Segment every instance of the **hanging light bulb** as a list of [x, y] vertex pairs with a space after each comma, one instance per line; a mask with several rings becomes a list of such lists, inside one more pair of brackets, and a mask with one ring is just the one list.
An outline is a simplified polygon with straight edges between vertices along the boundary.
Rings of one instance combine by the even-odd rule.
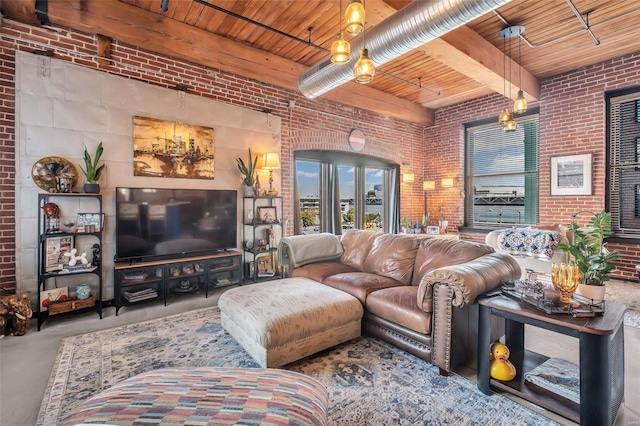
[[512, 132], [516, 130], [517, 128], [517, 122], [511, 118], [510, 120], [506, 121], [503, 125], [503, 131], [506, 132]]
[[349, 42], [345, 40], [342, 31], [337, 36], [335, 41], [331, 44], [331, 62], [335, 64], [344, 64], [349, 62], [350, 58], [350, 46]]
[[499, 122], [504, 128], [506, 123], [512, 119], [510, 112], [505, 108], [499, 116], [498, 119]]
[[527, 102], [525, 98], [524, 97], [523, 91], [521, 88], [518, 92], [518, 94], [517, 98], [514, 103], [513, 111], [516, 113], [520, 114], [526, 112], [527, 108]]
[[350, 46], [349, 42], [345, 40], [344, 35], [341, 30], [342, 24], [342, 0], [341, 0], [339, 7], [339, 31], [336, 37], [336, 40], [332, 43], [331, 48], [331, 62], [335, 64], [344, 64], [349, 62], [350, 58]]
[[521, 39], [520, 35], [524, 32], [524, 26], [516, 26], [516, 33], [519, 37], [518, 46], [518, 52], [519, 74], [519, 84], [520, 88], [517, 95], [517, 99], [515, 100], [513, 109], [515, 113], [520, 114], [526, 112], [527, 108], [527, 102], [524, 96], [522, 88], [522, 80], [521, 76], [522, 72], [521, 57]]
[[348, 34], [355, 35], [359, 34], [364, 31], [365, 15], [365, 8], [360, 0], [351, 0], [347, 7], [345, 11], [345, 17], [346, 25], [345, 30]]
[[360, 56], [353, 70], [356, 81], [361, 84], [366, 84], [372, 81], [375, 73], [375, 65], [373, 61], [368, 57], [368, 49], [362, 48], [360, 52]]

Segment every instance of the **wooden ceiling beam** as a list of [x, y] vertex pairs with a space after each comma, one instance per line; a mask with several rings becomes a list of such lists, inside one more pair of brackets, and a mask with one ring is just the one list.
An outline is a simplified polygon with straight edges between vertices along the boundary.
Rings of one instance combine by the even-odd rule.
[[[470, 28], [465, 25], [423, 45], [420, 49], [428, 56], [468, 77], [498, 93], [505, 94], [505, 83], [507, 95], [511, 92], [511, 98], [515, 99], [520, 88], [524, 91], [525, 97], [528, 101], [540, 99], [540, 82], [536, 77], [525, 69], [521, 68], [521, 84], [520, 80], [520, 66], [506, 56], [506, 74], [504, 71], [503, 52]], [[397, 11], [409, 4], [412, 0], [382, 0]]]
[[[270, 53], [238, 43], [217, 35], [116, 0], [50, 0], [48, 6], [48, 16], [52, 25], [63, 26], [89, 34], [98, 34], [116, 39], [122, 42], [161, 54], [218, 69], [298, 92], [298, 76], [308, 67]], [[350, 81], [320, 97], [383, 115], [424, 125], [433, 125], [435, 121], [434, 111], [417, 104]], [[27, 4], [28, 0], [18, 0]]]
[[40, 25], [41, 23], [37, 17], [35, 11], [35, 0], [0, 0], [0, 8], [3, 15], [7, 18], [13, 19], [17, 21], [32, 25]]

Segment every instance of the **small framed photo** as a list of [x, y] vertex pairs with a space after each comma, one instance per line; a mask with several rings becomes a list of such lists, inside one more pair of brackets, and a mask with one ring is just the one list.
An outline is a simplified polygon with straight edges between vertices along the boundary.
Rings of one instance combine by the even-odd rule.
[[250, 261], [245, 264], [246, 268], [245, 274], [245, 278], [248, 278], [253, 279], [255, 275], [256, 270], [255, 272], [256, 265], [255, 261]]
[[47, 307], [50, 303], [59, 301], [63, 301], [68, 299], [68, 287], [62, 287], [41, 291], [40, 294], [40, 311], [47, 311]]
[[440, 228], [437, 226], [427, 226], [426, 234], [439, 234], [440, 232]]
[[551, 195], [592, 195], [592, 154], [587, 154], [551, 157]]
[[257, 260], [257, 277], [270, 277], [275, 275], [273, 267], [272, 258], [269, 254], [266, 256], [260, 256]]
[[258, 216], [258, 220], [263, 223], [275, 223], [278, 221], [277, 216], [277, 211], [276, 207], [258, 207], [257, 210]]
[[78, 232], [99, 232], [102, 230], [104, 218], [104, 214], [98, 213], [78, 213], [76, 223], [77, 221], [77, 228]]
[[63, 237], [57, 237], [47, 238], [44, 244], [45, 256], [45, 272], [51, 272], [63, 269], [65, 259], [64, 254], [70, 251], [73, 247], [73, 236], [65, 236]]

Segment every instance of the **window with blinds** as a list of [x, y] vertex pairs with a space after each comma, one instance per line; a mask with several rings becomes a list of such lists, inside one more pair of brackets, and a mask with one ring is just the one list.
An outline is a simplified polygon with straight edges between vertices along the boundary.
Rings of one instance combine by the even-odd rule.
[[640, 124], [638, 120], [640, 104], [640, 90], [611, 92], [607, 94], [608, 138], [607, 163], [608, 185], [607, 204], [612, 217], [612, 228], [615, 234], [619, 235], [640, 236]]
[[538, 114], [518, 118], [518, 128], [513, 132], [505, 132], [495, 119], [488, 123], [472, 123], [465, 126], [466, 134], [465, 151], [465, 226], [525, 225], [536, 224], [538, 220], [538, 193], [537, 186], [539, 169], [538, 148]]

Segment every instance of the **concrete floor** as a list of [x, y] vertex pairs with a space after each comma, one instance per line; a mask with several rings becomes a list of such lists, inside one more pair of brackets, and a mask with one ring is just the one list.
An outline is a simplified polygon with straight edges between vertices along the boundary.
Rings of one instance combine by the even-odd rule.
[[[42, 399], [56, 356], [60, 340], [65, 337], [74, 335], [152, 319], [187, 311], [216, 305], [222, 290], [206, 298], [200, 294], [185, 296], [169, 300], [169, 305], [165, 307], [162, 303], [151, 303], [133, 307], [123, 307], [116, 317], [114, 307], [105, 308], [102, 321], [95, 312], [52, 320], [44, 323], [40, 333], [32, 322], [30, 330], [26, 335], [18, 337], [9, 336], [0, 340], [0, 426], [30, 426], [35, 424]], [[625, 327], [625, 400], [614, 425], [640, 425], [640, 364], [637, 359], [640, 348], [640, 328]], [[535, 351], [544, 353], [549, 356], [560, 356], [577, 361], [577, 340], [550, 332], [543, 332], [527, 328], [527, 347]], [[520, 403], [564, 424], [575, 424], [558, 416], [540, 409], [514, 397]], [[471, 380], [476, 381], [475, 371], [463, 367], [457, 372]]]

